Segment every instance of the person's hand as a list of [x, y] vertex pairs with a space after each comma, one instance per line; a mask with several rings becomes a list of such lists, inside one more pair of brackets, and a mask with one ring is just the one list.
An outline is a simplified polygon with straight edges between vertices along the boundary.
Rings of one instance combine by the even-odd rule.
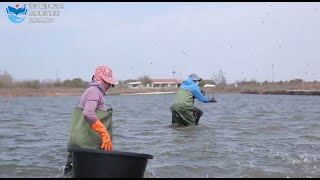
[[108, 150], [113, 150], [113, 147], [111, 139], [109, 134], [105, 127], [101, 122], [99, 119], [95, 121], [96, 122], [92, 124], [91, 128], [95, 130], [97, 132], [98, 132], [101, 137], [102, 140], [101, 149]]
[[102, 141], [101, 149], [108, 150], [113, 150], [113, 146], [111, 140], [111, 139], [108, 132], [106, 133], [104, 133], [101, 135]]
[[218, 101], [213, 97], [209, 100], [210, 103], [214, 103]]

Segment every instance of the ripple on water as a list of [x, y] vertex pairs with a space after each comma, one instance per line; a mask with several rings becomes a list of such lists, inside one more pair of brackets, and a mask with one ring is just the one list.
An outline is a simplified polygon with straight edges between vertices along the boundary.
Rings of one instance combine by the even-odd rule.
[[[199, 126], [183, 128], [172, 128], [170, 107], [175, 94], [147, 96], [142, 95], [134, 96], [107, 96], [105, 101], [110, 102], [114, 110], [113, 117], [113, 130], [114, 146], [116, 150], [123, 151], [144, 153], [154, 155], [154, 159], [149, 160], [145, 177], [196, 177], [253, 177], [320, 177], [320, 163], [319, 159], [320, 143], [318, 123], [319, 118], [320, 98], [310, 98], [303, 96], [216, 94], [220, 102], [213, 104], [205, 104], [196, 101], [196, 106], [203, 110], [204, 114], [201, 118]], [[66, 146], [68, 139], [72, 109], [78, 101], [78, 97], [23, 97], [10, 102], [10, 107], [5, 114], [1, 114], [0, 133], [0, 177], [62, 177], [63, 171], [67, 156]], [[295, 102], [304, 102], [303, 109]]]

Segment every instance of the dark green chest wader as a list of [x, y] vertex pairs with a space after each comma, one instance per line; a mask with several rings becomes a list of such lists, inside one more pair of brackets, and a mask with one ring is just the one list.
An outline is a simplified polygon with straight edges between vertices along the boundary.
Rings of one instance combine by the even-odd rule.
[[[74, 108], [72, 115], [72, 120], [68, 145], [68, 149], [71, 148], [82, 148], [101, 149], [101, 146], [102, 140], [100, 136], [96, 131], [91, 128], [89, 123], [84, 117], [82, 108], [76, 107], [78, 108]], [[95, 111], [102, 124], [104, 125], [108, 132], [112, 141], [113, 136], [112, 131], [113, 126], [112, 119], [112, 113], [113, 111], [111, 107], [106, 111], [98, 110]]]
[[171, 107], [170, 109], [172, 113], [172, 124], [174, 127], [183, 126], [196, 125], [196, 120], [193, 114], [194, 104], [193, 94], [188, 90], [178, 90], [177, 94], [176, 95], [174, 103]]
[[172, 113], [172, 125], [173, 127], [177, 127], [193, 125], [198, 125], [200, 118], [203, 114], [203, 111], [196, 107], [194, 107], [194, 98], [192, 93], [188, 90], [179, 90], [177, 93], [174, 104], [172, 105], [170, 109]]

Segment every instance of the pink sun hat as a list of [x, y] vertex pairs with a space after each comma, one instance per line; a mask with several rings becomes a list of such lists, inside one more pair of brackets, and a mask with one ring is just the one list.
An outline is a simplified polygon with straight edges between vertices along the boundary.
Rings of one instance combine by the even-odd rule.
[[111, 84], [117, 84], [119, 83], [118, 80], [113, 77], [112, 69], [110, 67], [101, 65], [102, 66], [98, 66], [95, 71], [95, 78], [103, 80], [106, 82], [110, 83]]

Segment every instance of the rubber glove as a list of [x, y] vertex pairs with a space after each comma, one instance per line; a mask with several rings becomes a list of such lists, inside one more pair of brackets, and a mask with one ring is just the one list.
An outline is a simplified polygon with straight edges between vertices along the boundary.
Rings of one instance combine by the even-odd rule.
[[102, 139], [102, 142], [101, 149], [108, 150], [113, 150], [113, 147], [112, 142], [110, 136], [105, 127], [98, 118], [91, 126], [91, 128], [95, 130], [97, 132], [98, 132]]

